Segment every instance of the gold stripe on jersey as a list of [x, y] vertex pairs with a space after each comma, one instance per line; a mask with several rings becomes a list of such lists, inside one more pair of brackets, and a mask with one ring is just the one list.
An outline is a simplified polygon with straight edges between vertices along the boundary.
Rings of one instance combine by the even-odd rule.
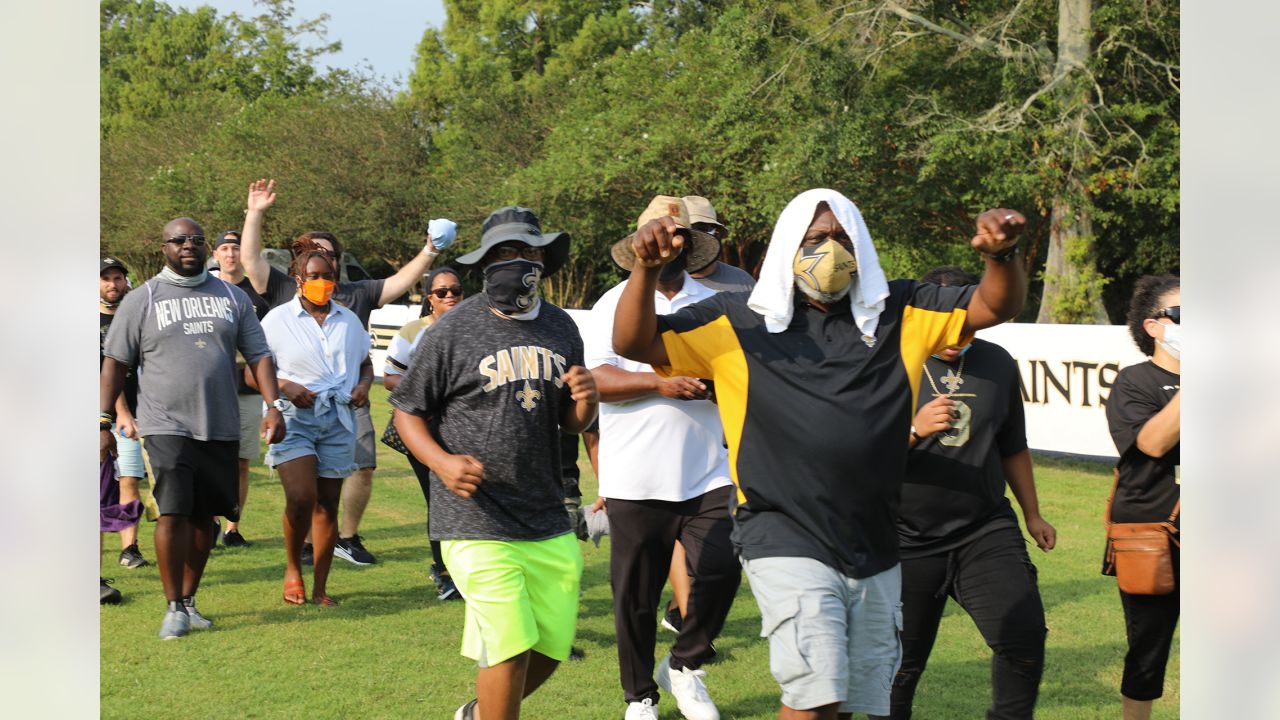
[[[715, 381], [717, 404], [728, 447], [730, 475], [736, 489], [739, 506], [747, 503], [738, 478], [738, 454], [746, 418], [749, 375], [745, 354], [728, 316], [722, 315], [708, 323], [684, 332], [668, 331], [661, 334], [671, 366], [654, 366], [655, 372], [664, 377], [683, 375]], [[703, 363], [702, 358], [709, 358], [710, 366]]]
[[[963, 328], [967, 314], [967, 309], [958, 307], [950, 311], [927, 310], [907, 304], [904, 308], [900, 329], [900, 356], [911, 387], [911, 407], [914, 413], [917, 403], [922, 374], [921, 369], [926, 359], [931, 355], [947, 347], [961, 344], [967, 340], [971, 340], [972, 336], [962, 337]], [[931, 346], [930, 339], [936, 339]]]

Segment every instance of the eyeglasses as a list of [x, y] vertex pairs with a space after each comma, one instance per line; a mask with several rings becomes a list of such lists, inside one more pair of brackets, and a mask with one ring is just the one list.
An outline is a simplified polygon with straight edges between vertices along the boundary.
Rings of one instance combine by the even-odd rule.
[[463, 297], [464, 293], [462, 286], [451, 286], [449, 287], [442, 287], [431, 290], [430, 293], [439, 299], [444, 299], [447, 295], [451, 295], [455, 297]]
[[501, 261], [513, 260], [520, 256], [528, 260], [539, 261], [543, 260], [545, 253], [544, 249], [540, 247], [525, 246], [523, 247], [503, 246], [494, 249], [495, 257]]
[[205, 243], [205, 235], [192, 234], [190, 235], [176, 235], [163, 240], [164, 243], [171, 243], [180, 247], [189, 242], [194, 246], [203, 246]]
[[1155, 314], [1153, 319], [1158, 319], [1163, 317], [1167, 317], [1172, 320], [1174, 324], [1180, 324], [1180, 306], [1172, 306], [1160, 310]]

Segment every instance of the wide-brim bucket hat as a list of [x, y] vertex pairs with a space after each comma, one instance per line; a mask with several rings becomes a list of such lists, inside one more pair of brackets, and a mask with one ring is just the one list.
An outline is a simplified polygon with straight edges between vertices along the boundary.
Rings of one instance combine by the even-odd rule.
[[[692, 228], [689, 211], [682, 198], [662, 195], [654, 197], [635, 223], [637, 229], [652, 220], [664, 216], [671, 216], [687, 237], [682, 250], [686, 255], [686, 272], [696, 272], [708, 266], [720, 256], [721, 242], [710, 234]], [[633, 233], [614, 243], [611, 249], [611, 256], [614, 262], [625, 271], [632, 271], [636, 257], [632, 245]]]
[[507, 206], [493, 211], [484, 222], [482, 229], [482, 238], [479, 248], [456, 259], [457, 264], [474, 267], [494, 246], [511, 241], [521, 242], [533, 247], [545, 248], [543, 277], [553, 274], [566, 262], [571, 238], [567, 232], [543, 232], [536, 214], [530, 209], [517, 206]]

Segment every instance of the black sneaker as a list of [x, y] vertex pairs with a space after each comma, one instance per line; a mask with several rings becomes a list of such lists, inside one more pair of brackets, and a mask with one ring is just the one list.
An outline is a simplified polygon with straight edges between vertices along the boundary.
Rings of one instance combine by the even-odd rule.
[[304, 542], [301, 553], [300, 561], [303, 566], [314, 566], [314, 551], [313, 544], [309, 542]]
[[569, 656], [569, 661], [581, 661], [585, 659], [585, 652], [576, 646], [571, 646], [571, 650]]
[[666, 629], [678, 634], [682, 631], [682, 618], [678, 606], [669, 606], [666, 613], [661, 621], [661, 626]]
[[436, 586], [438, 601], [459, 600], [463, 599], [460, 592], [452, 580], [448, 572], [433, 563], [430, 569], [430, 575]]
[[134, 543], [120, 552], [119, 559], [119, 565], [132, 569], [135, 569], [149, 565], [148, 561], [142, 556], [136, 543]]
[[227, 547], [247, 547], [251, 544], [236, 530], [232, 530], [225, 533], [223, 537], [223, 544]]
[[119, 604], [122, 600], [122, 593], [117, 589], [110, 586], [114, 580], [104, 578], [100, 576], [100, 604]]
[[376, 558], [363, 546], [360, 535], [356, 534], [349, 538], [338, 538], [334, 552], [335, 556], [346, 560], [354, 564], [363, 566], [376, 563]]

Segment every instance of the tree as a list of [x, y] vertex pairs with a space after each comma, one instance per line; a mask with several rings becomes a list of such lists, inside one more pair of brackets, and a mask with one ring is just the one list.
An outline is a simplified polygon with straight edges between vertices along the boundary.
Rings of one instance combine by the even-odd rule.
[[[913, 83], [896, 85], [904, 105], [898, 121], [917, 130], [904, 154], [919, 164], [922, 177], [948, 173], [982, 189], [988, 198], [998, 188], [1008, 197], [1031, 198], [1049, 224], [1039, 321], [1108, 322], [1103, 289], [1111, 279], [1098, 264], [1127, 254], [1117, 240], [1126, 235], [1118, 226], [1154, 211], [1165, 215], [1156, 228], [1177, 227], [1178, 17], [1176, 2], [1113, 3], [1095, 11], [1090, 0], [1018, 2], [867, 0], [845, 4], [831, 19], [829, 34], [843, 39], [868, 72], [882, 72]], [[1177, 234], [1141, 241], [1159, 250], [1156, 265], [1166, 264]], [[1098, 236], [1099, 220], [1114, 230], [1111, 236]], [[921, 73], [919, 62], [927, 57], [930, 66]], [[948, 70], [939, 82], [938, 67]], [[1144, 270], [1129, 263], [1129, 272]], [[1045, 31], [1056, 27], [1056, 38]]]

